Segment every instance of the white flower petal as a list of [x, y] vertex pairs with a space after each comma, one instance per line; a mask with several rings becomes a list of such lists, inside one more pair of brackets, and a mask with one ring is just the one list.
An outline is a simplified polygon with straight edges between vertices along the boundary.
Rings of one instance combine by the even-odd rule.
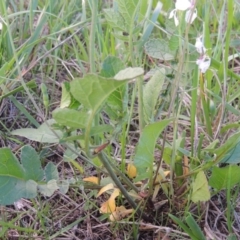
[[174, 18], [175, 25], [178, 26], [179, 25], [179, 21], [177, 17], [177, 10], [175, 9], [171, 11], [169, 17], [169, 19]]
[[173, 18], [176, 14], [176, 9], [175, 9], [171, 11], [169, 15], [169, 19]]
[[175, 8], [178, 10], [184, 11], [190, 8], [191, 8], [192, 4], [191, 5], [191, 1], [187, 0], [177, 0], [175, 4]]
[[201, 58], [196, 61], [196, 63], [199, 67], [200, 71], [203, 73], [205, 73], [210, 66], [211, 62], [211, 60], [208, 56], [204, 55], [205, 56]]
[[203, 54], [206, 52], [206, 48], [204, 46], [202, 39], [202, 37], [198, 37], [197, 39], [196, 37], [196, 41], [195, 46], [198, 53]]
[[193, 13], [191, 9], [187, 11], [185, 17], [185, 21], [188, 23], [192, 24], [195, 19], [196, 19], [197, 15], [197, 8], [196, 10], [195, 8]]
[[179, 21], [176, 15], [174, 15], [174, 21], [176, 26], [178, 26], [179, 25]]

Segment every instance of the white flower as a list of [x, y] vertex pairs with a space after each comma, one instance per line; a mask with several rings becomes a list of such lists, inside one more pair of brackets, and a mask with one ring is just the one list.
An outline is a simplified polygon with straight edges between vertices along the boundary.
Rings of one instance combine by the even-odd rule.
[[195, 1], [193, 0], [177, 0], [175, 4], [175, 9], [174, 9], [170, 12], [169, 19], [174, 18], [175, 25], [177, 26], [179, 25], [179, 21], [177, 17], [177, 11], [185, 11], [187, 10], [185, 17], [185, 20], [186, 22], [191, 24], [195, 19], [197, 16], [197, 9], [195, 7]]
[[196, 19], [197, 15], [197, 9], [196, 8], [193, 10], [191, 9], [186, 12], [185, 19], [186, 22], [192, 24], [195, 19]]
[[210, 66], [211, 62], [211, 58], [206, 55], [204, 55], [200, 57], [196, 62], [196, 63], [199, 67], [200, 71], [203, 73], [205, 73]]
[[174, 21], [176, 26], [180, 25], [179, 24], [179, 21], [176, 15], [177, 10], [175, 9], [170, 12], [169, 19], [173, 18], [174, 16]]
[[192, 6], [192, 2], [189, 0], [177, 0], [175, 4], [175, 7], [177, 10], [186, 11], [186, 10], [191, 8]]
[[205, 54], [206, 50], [206, 48], [205, 48], [202, 40], [202, 36], [198, 37], [197, 36], [195, 46], [198, 53], [202, 54], [201, 55]]
[[196, 62], [196, 63], [199, 67], [200, 71], [203, 73], [205, 73], [210, 66], [211, 62], [211, 58], [210, 57], [206, 55], [206, 49], [203, 43], [203, 37], [201, 36], [199, 37], [197, 37], [196, 40], [195, 46], [197, 51], [200, 55], [199, 59]]

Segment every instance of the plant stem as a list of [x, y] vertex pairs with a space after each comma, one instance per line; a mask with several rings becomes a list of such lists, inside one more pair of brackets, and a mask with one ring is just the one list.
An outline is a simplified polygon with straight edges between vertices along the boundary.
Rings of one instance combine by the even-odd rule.
[[110, 161], [107, 162], [111, 165], [111, 166], [119, 175], [125, 183], [126, 185], [132, 189], [137, 193], [139, 193], [139, 189], [131, 182], [121, 170]]
[[138, 92], [138, 107], [139, 121], [139, 125], [140, 135], [143, 129], [145, 124], [144, 123], [143, 106], [143, 78], [142, 76], [137, 80]]
[[90, 67], [90, 71], [91, 73], [95, 73], [95, 37], [97, 21], [97, 14], [98, 4], [98, 0], [93, 0], [92, 3], [92, 16], [90, 32], [90, 36], [89, 53]]
[[132, 207], [132, 208], [136, 210], [136, 213], [140, 216], [146, 221], [150, 221], [151, 219], [151, 217], [150, 217], [140, 210], [137, 205], [132, 199], [129, 195], [127, 191], [122, 184], [114, 172], [111, 166], [110, 165], [108, 160], [104, 153], [100, 152], [99, 155], [98, 155], [103, 165], [106, 169], [112, 179], [116, 185]]
[[84, 145], [86, 155], [88, 156], [86, 157], [91, 157], [90, 149], [89, 145], [90, 141], [90, 136], [91, 136], [90, 134], [93, 121], [94, 121], [95, 115], [96, 114], [92, 113], [91, 114], [88, 120], [88, 123], [85, 130], [85, 139], [84, 137], [85, 143], [85, 147]]
[[200, 75], [199, 86], [200, 84], [200, 94], [202, 103], [204, 118], [207, 130], [207, 134], [208, 133], [211, 138], [212, 136], [212, 128], [209, 116], [210, 116], [209, 112], [208, 101], [206, 99], [206, 93], [204, 87], [204, 77], [202, 73]]

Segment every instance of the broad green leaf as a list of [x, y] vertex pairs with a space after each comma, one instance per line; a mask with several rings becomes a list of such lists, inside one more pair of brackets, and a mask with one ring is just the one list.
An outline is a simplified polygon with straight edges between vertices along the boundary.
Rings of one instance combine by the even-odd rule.
[[129, 80], [135, 78], [144, 74], [144, 70], [142, 68], [138, 67], [132, 68], [133, 67], [129, 67], [117, 73], [114, 77], [115, 80], [119, 80], [120, 81], [128, 79]]
[[61, 97], [60, 108], [62, 108], [69, 107], [71, 103], [71, 99], [70, 88], [69, 82], [64, 82], [62, 85], [62, 93]]
[[57, 190], [59, 189], [59, 187], [56, 180], [53, 179], [49, 181], [48, 180], [47, 184], [38, 185], [38, 188], [40, 192], [41, 193], [46, 196], [49, 197]]
[[19, 191], [24, 193], [24, 197], [29, 199], [34, 198], [37, 196], [37, 188], [38, 184], [33, 180], [31, 180], [31, 179], [27, 181], [25, 185], [25, 189], [19, 190]]
[[192, 189], [192, 193], [191, 200], [195, 203], [196, 203], [200, 201], [208, 201], [210, 198], [210, 193], [207, 179], [203, 171], [200, 171], [197, 175], [192, 185], [193, 191]]
[[206, 149], [210, 152], [216, 154], [217, 157], [221, 157], [220, 162], [224, 163], [228, 163], [235, 164], [240, 162], [240, 132], [238, 132], [230, 137], [222, 146], [215, 150], [213, 149]]
[[158, 97], [159, 99], [159, 94], [162, 89], [164, 83], [165, 73], [165, 69], [161, 69], [155, 72], [151, 79], [148, 81], [144, 87], [143, 92], [143, 102], [144, 106], [145, 120], [147, 123], [151, 122], [154, 118], [155, 108], [157, 103]]
[[75, 149], [75, 145], [72, 143], [67, 143], [66, 145], [67, 147], [65, 151], [63, 156], [63, 160], [66, 162], [71, 162], [71, 161], [76, 159], [78, 156], [78, 154], [77, 153], [72, 151], [71, 149]]
[[10, 149], [6, 148], [1, 148], [0, 151], [0, 205], [8, 205], [13, 203], [21, 198], [35, 197], [37, 193], [37, 189], [33, 180], [29, 180], [30, 172], [30, 168], [25, 169], [16, 158], [12, 153]]
[[109, 106], [114, 113], [117, 114], [118, 112], [122, 112], [123, 110], [124, 94], [125, 90], [126, 90], [125, 86], [123, 86], [119, 88], [112, 93], [107, 100], [107, 106]]
[[147, 41], [144, 46], [145, 50], [146, 53], [151, 57], [164, 61], [169, 61], [174, 59], [175, 51], [170, 50], [167, 41], [163, 39], [152, 39], [148, 41]]
[[80, 79], [76, 79], [74, 80], [70, 83], [71, 91], [72, 94], [75, 99], [81, 103], [87, 108], [91, 109], [95, 112], [99, 108], [112, 92], [122, 85], [126, 82], [127, 77], [124, 79], [122, 79], [126, 81], [117, 81], [113, 79], [109, 79], [97, 76], [92, 74], [87, 74], [84, 78]]
[[221, 160], [221, 163], [236, 164], [240, 163], [240, 138], [236, 145], [232, 148], [230, 152], [227, 153], [225, 157]]
[[113, 29], [118, 30], [124, 32], [124, 31], [128, 31], [128, 29], [125, 23], [124, 19], [120, 13], [112, 9], [105, 9], [104, 11], [106, 19], [108, 23]]
[[105, 133], [106, 132], [111, 133], [113, 130], [113, 126], [106, 124], [102, 124], [104, 125], [99, 125], [92, 127], [90, 134], [92, 136], [93, 136]]
[[[140, 11], [136, 9], [138, 6], [139, 0], [116, 0], [118, 8], [118, 10], [122, 17], [124, 18], [125, 22], [125, 24], [129, 27], [127, 28], [131, 27], [132, 24], [136, 18], [136, 13]], [[131, 28], [130, 30], [132, 30]]]
[[19, 179], [24, 179], [25, 177], [25, 172], [23, 167], [12, 153], [10, 149], [6, 148], [1, 148], [0, 151], [0, 176], [2, 177], [6, 177], [13, 176]]
[[58, 180], [59, 178], [59, 176], [57, 168], [52, 162], [48, 162], [48, 163], [45, 168], [44, 173], [45, 171], [45, 177], [47, 182], [49, 182], [51, 180]]
[[56, 122], [65, 126], [66, 126], [79, 129], [81, 128], [85, 128], [88, 121], [89, 115], [89, 113], [83, 111], [79, 111], [72, 109], [65, 108], [63, 109], [57, 108], [59, 109], [57, 109], [53, 111], [53, 117], [56, 121]]
[[171, 163], [172, 152], [172, 148], [170, 147], [165, 147], [164, 150], [163, 155], [163, 159], [165, 163], [170, 165]]
[[[53, 192], [59, 188], [56, 181], [58, 179], [58, 175], [56, 167], [52, 163], [48, 163], [44, 171], [43, 171], [39, 157], [33, 148], [29, 146], [23, 146], [21, 154], [21, 161], [20, 163], [13, 154], [10, 149], [6, 148], [1, 148], [0, 151], [0, 205], [8, 205], [12, 204], [22, 198], [33, 198], [37, 196], [37, 188], [41, 192], [47, 196], [50, 196]], [[44, 177], [46, 178], [47, 182], [46, 184], [43, 183]]]
[[58, 182], [59, 191], [63, 194], [66, 194], [68, 192], [69, 186], [69, 181], [67, 180], [63, 180], [60, 182]]
[[172, 35], [169, 41], [169, 49], [172, 51], [174, 51], [178, 50], [179, 46], [179, 37], [175, 35]]
[[212, 170], [212, 174], [209, 180], [209, 185], [214, 188], [218, 190], [227, 189], [225, 188], [229, 187], [231, 188], [240, 183], [240, 166], [234, 165], [231, 165], [221, 168], [215, 166]]
[[60, 138], [62, 138], [63, 134], [60, 130], [52, 130], [51, 125], [56, 122], [52, 119], [51, 119], [46, 122], [48, 123], [44, 123], [37, 129], [31, 128], [27, 128], [19, 129], [12, 131], [11, 134], [27, 138], [27, 139], [43, 143], [58, 143]]
[[39, 156], [35, 150], [30, 146], [27, 146], [27, 145], [23, 147], [21, 153], [21, 160], [23, 168], [26, 170], [26, 179], [32, 179], [30, 180], [40, 181], [43, 179], [44, 175], [43, 168], [42, 170], [41, 162]]
[[103, 62], [103, 63], [100, 75], [103, 77], [114, 77], [119, 71], [124, 69], [125, 66], [124, 65], [122, 61], [118, 58], [114, 56], [108, 56]]
[[141, 180], [149, 177], [151, 173], [147, 170], [152, 168], [154, 160], [154, 152], [156, 141], [160, 134], [169, 123], [173, 119], [167, 119], [151, 124], [147, 125], [143, 130], [142, 134], [141, 134], [139, 142], [137, 146], [136, 154], [134, 158], [134, 165], [135, 165], [137, 169], [138, 175], [136, 178], [137, 180]]

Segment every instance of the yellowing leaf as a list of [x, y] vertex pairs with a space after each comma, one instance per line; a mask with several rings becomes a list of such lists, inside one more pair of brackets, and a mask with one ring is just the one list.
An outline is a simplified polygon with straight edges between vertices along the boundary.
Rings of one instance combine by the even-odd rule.
[[121, 207], [116, 207], [116, 211], [115, 211], [111, 214], [109, 218], [111, 222], [112, 221], [118, 221], [122, 219], [133, 212], [135, 210], [131, 209], [127, 209], [123, 206], [119, 206]]
[[100, 189], [99, 193], [97, 194], [97, 198], [98, 197], [103, 193], [111, 189], [114, 189], [114, 185], [111, 183], [107, 185]]
[[161, 173], [157, 175], [157, 177], [155, 183], [155, 184], [159, 183], [163, 180], [165, 180], [165, 179], [170, 173], [170, 171], [161, 171]]
[[97, 197], [101, 195], [103, 193], [111, 189], [115, 189], [114, 190], [109, 199], [101, 205], [100, 212], [101, 213], [112, 213], [114, 212], [116, 208], [115, 199], [120, 193], [120, 190], [118, 188], [114, 188], [113, 184], [111, 183], [107, 185], [100, 190], [97, 196]]
[[110, 197], [110, 198], [115, 200], [116, 197], [119, 196], [120, 192], [120, 190], [116, 188], [115, 188], [113, 192]]
[[203, 171], [202, 171], [198, 173], [194, 182], [193, 183], [192, 187], [193, 189], [191, 199], [194, 203], [197, 203], [199, 201], [208, 201], [210, 198], [210, 193], [207, 179]]
[[93, 177], [88, 177], [83, 179], [83, 181], [91, 182], [95, 184], [99, 184], [99, 180], [98, 177], [97, 177], [91, 176]]
[[136, 167], [132, 164], [128, 164], [127, 169], [127, 173], [129, 177], [129, 178], [133, 178], [136, 177], [137, 173], [137, 171]]
[[115, 203], [115, 199], [109, 198], [109, 200], [105, 202], [101, 205], [100, 212], [101, 213], [113, 213], [115, 211], [116, 207]]
[[155, 183], [156, 184], [154, 190], [153, 196], [152, 197], [152, 201], [156, 201], [155, 200], [160, 189], [162, 188], [164, 192], [167, 192], [167, 188], [166, 184], [162, 183], [163, 184], [160, 184], [162, 180], [165, 180], [166, 178], [170, 173], [170, 171], [166, 171], [160, 170], [158, 175], [157, 176]]
[[158, 193], [161, 188], [161, 185], [159, 184], [157, 184], [154, 189], [154, 192], [152, 197], [152, 201], [155, 201]]

